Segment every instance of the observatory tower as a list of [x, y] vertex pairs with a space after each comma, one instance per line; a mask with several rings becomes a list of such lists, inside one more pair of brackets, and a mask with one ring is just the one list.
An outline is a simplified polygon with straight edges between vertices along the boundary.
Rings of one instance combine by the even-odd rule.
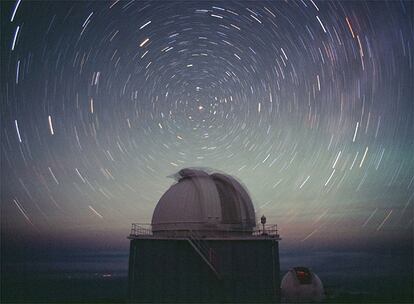
[[227, 302], [274, 303], [279, 302], [280, 296], [278, 235], [276, 226], [267, 226], [265, 216], [262, 217], [260, 227], [256, 227], [254, 206], [247, 192], [239, 182], [231, 176], [219, 173], [210, 174], [202, 170], [190, 169], [183, 169], [176, 176], [178, 182], [171, 186], [160, 199], [154, 211], [151, 224], [133, 224], [130, 236], [129, 277], [128, 293], [130, 302], [189, 302], [193, 303], [208, 302]]

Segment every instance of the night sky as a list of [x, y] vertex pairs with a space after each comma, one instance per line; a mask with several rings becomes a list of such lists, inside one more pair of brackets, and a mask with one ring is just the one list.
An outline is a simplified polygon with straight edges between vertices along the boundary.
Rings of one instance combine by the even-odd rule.
[[234, 175], [246, 185], [253, 199], [259, 218], [263, 212], [271, 223], [278, 224], [282, 237], [288, 241], [311, 242], [318, 240], [412, 238], [414, 189], [413, 1], [380, 2], [254, 1], [132, 1], [56, 2], [20, 0], [16, 2], [2, 2], [1, 31], [1, 218], [3, 237], [30, 236], [35, 239], [64, 238], [75, 240], [93, 238], [98, 242], [125, 242], [132, 222], [149, 223], [158, 199], [174, 181], [170, 176], [185, 167], [209, 167]]

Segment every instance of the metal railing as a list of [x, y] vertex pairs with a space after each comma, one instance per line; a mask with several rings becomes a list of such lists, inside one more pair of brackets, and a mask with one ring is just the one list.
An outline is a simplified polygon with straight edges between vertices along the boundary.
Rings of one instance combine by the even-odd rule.
[[132, 223], [130, 236], [139, 236], [152, 235], [152, 228], [151, 224], [144, 224], [136, 223]]
[[219, 271], [219, 260], [216, 254], [214, 248], [210, 247], [206, 240], [196, 231], [190, 231], [187, 239], [190, 244], [203, 260], [219, 279], [221, 278]]
[[278, 231], [277, 225], [275, 224], [273, 225], [267, 225], [260, 227], [263, 229], [257, 229], [259, 228], [254, 229], [252, 235], [255, 236], [266, 236], [266, 235], [275, 237], [280, 238]]
[[[236, 229], [233, 227], [228, 227], [222, 226], [215, 228], [203, 228], [202, 230], [191, 228], [183, 228], [184, 224], [200, 224], [198, 223], [172, 223], [167, 225], [170, 227], [176, 225], [178, 229], [173, 229], [163, 230], [157, 229], [156, 234], [160, 236], [173, 238], [178, 237], [187, 237], [196, 235], [197, 237], [201, 239], [207, 236], [228, 237], [242, 236], [265, 237], [280, 239], [277, 227], [277, 225], [262, 225], [255, 227], [252, 229]], [[131, 227], [130, 238], [141, 237], [154, 236], [153, 229], [153, 225], [145, 223], [133, 223]]]

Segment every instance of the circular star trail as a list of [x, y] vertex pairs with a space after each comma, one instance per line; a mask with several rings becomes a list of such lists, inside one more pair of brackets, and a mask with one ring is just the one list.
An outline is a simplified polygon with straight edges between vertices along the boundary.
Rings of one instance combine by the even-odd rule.
[[209, 167], [235, 175], [248, 187], [258, 211], [279, 225], [283, 234], [307, 241], [319, 235], [398, 232], [403, 234], [411, 230], [414, 191], [413, 56], [413, 6], [411, 2], [239, 1], [200, 1], [30, 2], [20, 1], [2, 4], [2, 181], [2, 221], [5, 233], [27, 233], [31, 231], [81, 234], [100, 229], [127, 234], [130, 222], [149, 222], [157, 200], [174, 180], [167, 178], [183, 167]]

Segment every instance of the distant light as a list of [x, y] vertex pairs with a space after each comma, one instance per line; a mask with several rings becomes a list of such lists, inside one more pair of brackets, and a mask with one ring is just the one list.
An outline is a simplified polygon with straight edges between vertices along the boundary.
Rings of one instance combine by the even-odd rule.
[[15, 6], [12, 14], [11, 19], [10, 21], [13, 22], [17, 11], [21, 2], [21, 0], [18, 0]]
[[18, 123], [16, 119], [15, 121], [15, 126], [19, 142], [21, 143], [22, 141], [20, 133]]
[[150, 21], [149, 21], [143, 25], [139, 28], [140, 30], [144, 28], [152, 22]]
[[149, 41], [149, 38], [146, 38], [144, 41], [143, 40], [139, 46], [142, 47]]
[[51, 135], [54, 135], [54, 131], [52, 121], [52, 119], [50, 115], [48, 117], [49, 127]]
[[93, 207], [89, 205], [90, 206], [88, 206], [91, 211], [100, 218], [103, 219], [103, 216], [94, 209]]
[[17, 26], [14, 36], [11, 49], [13, 52], [15, 48], [18, 35], [19, 34], [20, 26]]

